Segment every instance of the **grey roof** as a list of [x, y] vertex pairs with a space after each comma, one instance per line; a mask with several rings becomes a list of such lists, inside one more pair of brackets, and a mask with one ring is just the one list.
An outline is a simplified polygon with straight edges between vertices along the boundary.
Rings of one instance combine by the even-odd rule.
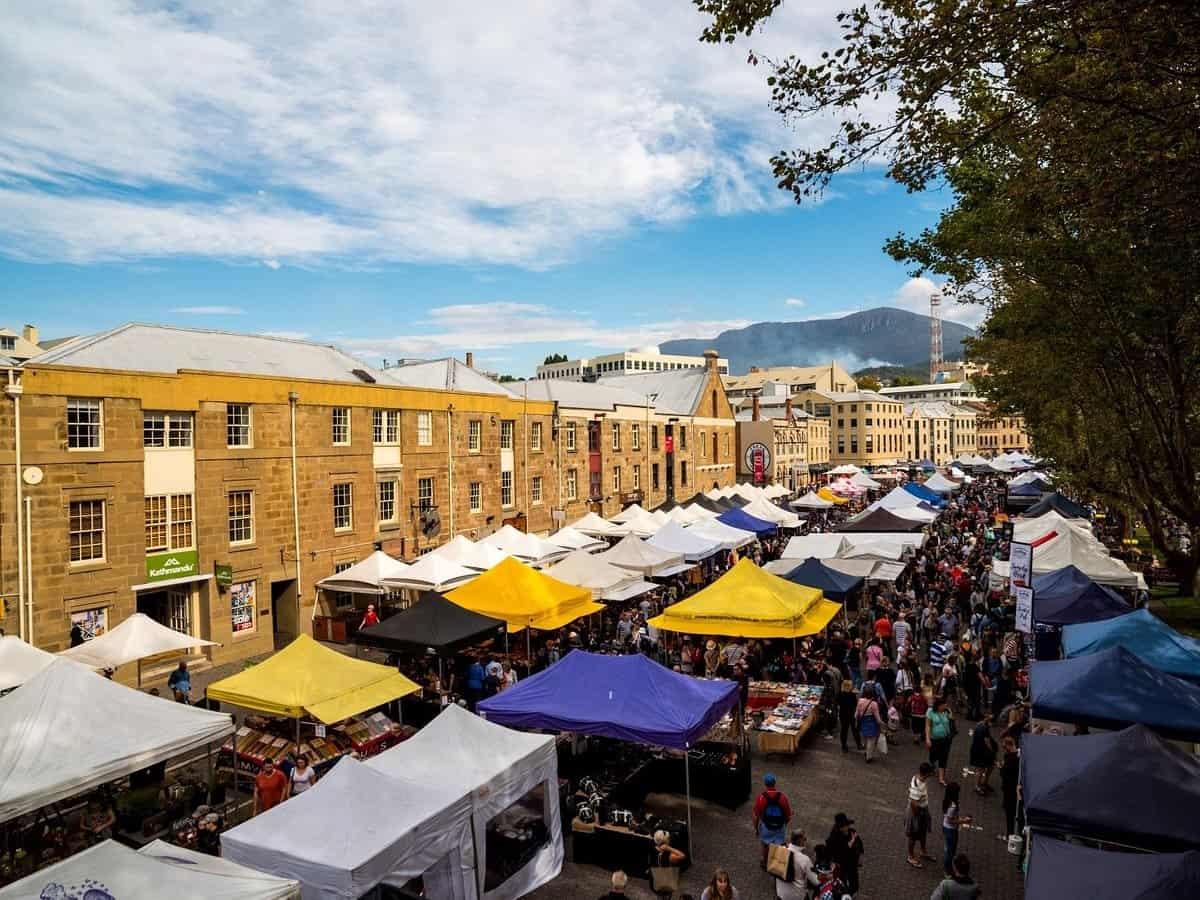
[[901, 402], [896, 398], [888, 397], [873, 391], [863, 390], [852, 392], [823, 392], [831, 401], [844, 403], [849, 402], [880, 401], [896, 403]]
[[264, 375], [327, 381], [363, 382], [354, 372], [357, 368], [378, 381], [381, 373], [359, 360], [333, 347], [309, 342], [268, 336], [136, 323], [128, 323], [108, 331], [67, 342], [38, 356], [31, 364], [74, 366], [132, 371], [173, 373], [183, 369], [215, 372]]
[[620, 405], [645, 407], [646, 401], [645, 394], [614, 386], [609, 383], [615, 379], [605, 377], [602, 383], [581, 382], [555, 379], [532, 380], [509, 385], [509, 391], [518, 397], [524, 397], [527, 389], [529, 399], [550, 400], [568, 408], [610, 410]]
[[910, 414], [915, 410], [927, 416], [934, 417], [951, 418], [955, 415], [965, 415], [976, 416], [975, 411], [964, 408], [946, 401], [936, 400], [929, 400], [925, 401], [909, 401], [904, 404], [905, 413]]
[[78, 335], [71, 335], [52, 339], [39, 340], [39, 346], [42, 348], [43, 352], [48, 351], [66, 343], [78, 339]]
[[456, 359], [448, 358], [396, 366], [374, 373], [381, 383], [391, 383], [409, 387], [448, 390], [509, 396], [511, 392], [497, 382], [478, 372]]
[[[771, 404], [759, 406], [759, 420], [782, 420], [786, 418], [786, 407], [782, 404]], [[735, 411], [735, 420], [740, 421], [753, 421], [753, 407], [748, 405], [738, 407]], [[798, 421], [814, 417], [795, 405], [792, 410], [792, 418]]]
[[651, 395], [651, 402], [658, 412], [679, 415], [693, 415], [699, 405], [708, 381], [708, 370], [701, 368], [628, 375], [605, 376], [604, 381], [606, 385], [620, 388], [636, 393], [644, 404], [646, 394]]

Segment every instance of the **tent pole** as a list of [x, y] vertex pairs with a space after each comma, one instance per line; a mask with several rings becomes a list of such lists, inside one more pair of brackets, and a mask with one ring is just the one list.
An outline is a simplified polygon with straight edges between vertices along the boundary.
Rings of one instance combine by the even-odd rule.
[[233, 715], [234, 732], [232, 738], [232, 757], [233, 779], [233, 789], [236, 796], [238, 788], [238, 717], [235, 711]]
[[137, 662], [137, 684], [139, 690], [142, 686], [142, 660], [139, 658]]
[[206, 744], [206, 776], [207, 788], [205, 796], [207, 801], [211, 802], [213, 785], [212, 741]]
[[685, 786], [687, 798], [688, 845], [688, 856], [694, 862], [693, 841], [692, 810], [692, 805], [690, 787], [690, 758], [689, 748], [685, 745]]
[[526, 669], [527, 673], [532, 660], [531, 641], [531, 636], [532, 626], [526, 628], [527, 657], [526, 662]]
[[300, 742], [301, 720], [298, 715], [295, 721], [295, 746], [297, 757], [300, 753]]

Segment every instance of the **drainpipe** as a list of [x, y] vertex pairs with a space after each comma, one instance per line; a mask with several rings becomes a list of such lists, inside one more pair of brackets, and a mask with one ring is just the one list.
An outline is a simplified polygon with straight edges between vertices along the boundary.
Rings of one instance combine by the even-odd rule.
[[[453, 422], [452, 415], [454, 407], [452, 403], [447, 406], [447, 450], [449, 514], [449, 532], [451, 540], [455, 535], [454, 518], [455, 505], [454, 498], [453, 467]], [[468, 361], [466, 365], [470, 366], [472, 362], [472, 354], [467, 353]]]
[[27, 582], [26, 589], [26, 602], [28, 606], [26, 617], [27, 621], [28, 641], [31, 645], [35, 645], [34, 614], [33, 572], [32, 561], [32, 542], [31, 538], [32, 532], [32, 498], [26, 495], [24, 499], [26, 520], [25, 535], [25, 556], [27, 563], [25, 569]]
[[24, 507], [21, 454], [20, 403], [23, 387], [16, 378], [14, 370], [10, 369], [8, 373], [8, 383], [4, 391], [12, 398], [14, 406], [15, 494], [16, 501], [18, 580], [17, 587], [19, 622], [19, 636], [26, 641], [25, 572], [24, 518], [22, 511]]
[[[298, 497], [298, 475], [296, 429], [296, 419], [297, 405], [301, 395], [295, 391], [290, 391], [288, 395], [290, 412], [290, 424], [292, 484], [294, 544], [296, 575], [297, 632], [299, 635], [302, 592], [300, 536]], [[315, 619], [318, 607], [314, 601], [312, 618]]]
[[524, 436], [524, 480], [526, 497], [525, 501], [526, 519], [526, 531], [529, 530], [532, 511], [530, 488], [529, 455], [529, 440], [530, 428], [528, 418], [528, 381], [523, 381], [523, 388], [524, 393], [523, 406]]
[[651, 473], [650, 450], [651, 425], [650, 420], [650, 394], [645, 394], [645, 432], [641, 437], [644, 456], [644, 470], [642, 474], [643, 482], [638, 486], [642, 493], [644, 505], [649, 502], [650, 492], [653, 486], [650, 480]]

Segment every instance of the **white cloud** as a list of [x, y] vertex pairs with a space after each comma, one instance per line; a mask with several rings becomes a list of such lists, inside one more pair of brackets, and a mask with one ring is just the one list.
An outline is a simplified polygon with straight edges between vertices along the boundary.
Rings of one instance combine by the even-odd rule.
[[350, 352], [376, 357], [426, 357], [448, 355], [467, 350], [487, 351], [524, 345], [543, 344], [558, 346], [577, 344], [600, 350], [657, 345], [674, 338], [711, 336], [728, 329], [745, 327], [750, 321], [740, 319], [707, 321], [682, 318], [650, 322], [633, 322], [623, 328], [604, 324], [587, 314], [556, 311], [544, 305], [503, 301], [445, 306], [430, 309], [427, 320], [417, 323], [428, 330], [369, 337], [349, 337], [338, 342]]
[[[922, 276], [909, 279], [898, 289], [891, 299], [889, 304], [927, 316], [930, 311], [929, 299], [931, 294], [940, 289], [939, 285], [927, 277]], [[967, 303], [960, 303], [944, 293], [941, 305], [941, 316], [944, 321], [952, 321], [973, 328], [977, 327], [987, 315], [987, 307], [981, 304]]]
[[761, 33], [732, 47], [698, 43], [705, 20], [687, 3], [548, 4], [537, 0], [482, 5], [463, 2], [380, 6], [359, 0], [334, 5], [110, 0], [67, 0], [49, 5], [17, 2], [0, 11], [0, 252], [26, 259], [86, 262], [181, 255], [281, 263], [364, 265], [395, 260], [553, 265], [592, 241], [644, 224], [673, 222], [705, 212], [734, 213], [790, 203], [774, 186], [766, 158], [781, 147], [807, 143], [828, 124], [786, 129], [769, 107], [766, 67], [746, 65], [747, 46], [777, 58], [793, 51], [806, 58], [836, 41], [838, 0], [784, 6]]
[[799, 298], [789, 298], [784, 301], [785, 305], [792, 307], [804, 307], [806, 304], [804, 300]]
[[176, 307], [169, 309], [170, 313], [189, 315], [241, 315], [245, 313], [245, 310], [239, 307], [222, 305], [201, 305], [199, 306], [188, 306]]
[[275, 259], [267, 259], [263, 261], [263, 265], [273, 270], [277, 270], [281, 267], [281, 263]]

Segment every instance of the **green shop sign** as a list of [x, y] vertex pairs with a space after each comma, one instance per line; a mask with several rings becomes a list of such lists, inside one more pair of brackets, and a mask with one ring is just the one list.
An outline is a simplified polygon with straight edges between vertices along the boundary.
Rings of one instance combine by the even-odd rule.
[[173, 551], [154, 554], [146, 557], [146, 578], [148, 582], [155, 582], [193, 576], [198, 575], [198, 553], [195, 549], [186, 551]]
[[231, 586], [233, 582], [233, 570], [232, 565], [226, 564], [214, 563], [214, 572], [216, 583], [223, 588], [227, 588]]

